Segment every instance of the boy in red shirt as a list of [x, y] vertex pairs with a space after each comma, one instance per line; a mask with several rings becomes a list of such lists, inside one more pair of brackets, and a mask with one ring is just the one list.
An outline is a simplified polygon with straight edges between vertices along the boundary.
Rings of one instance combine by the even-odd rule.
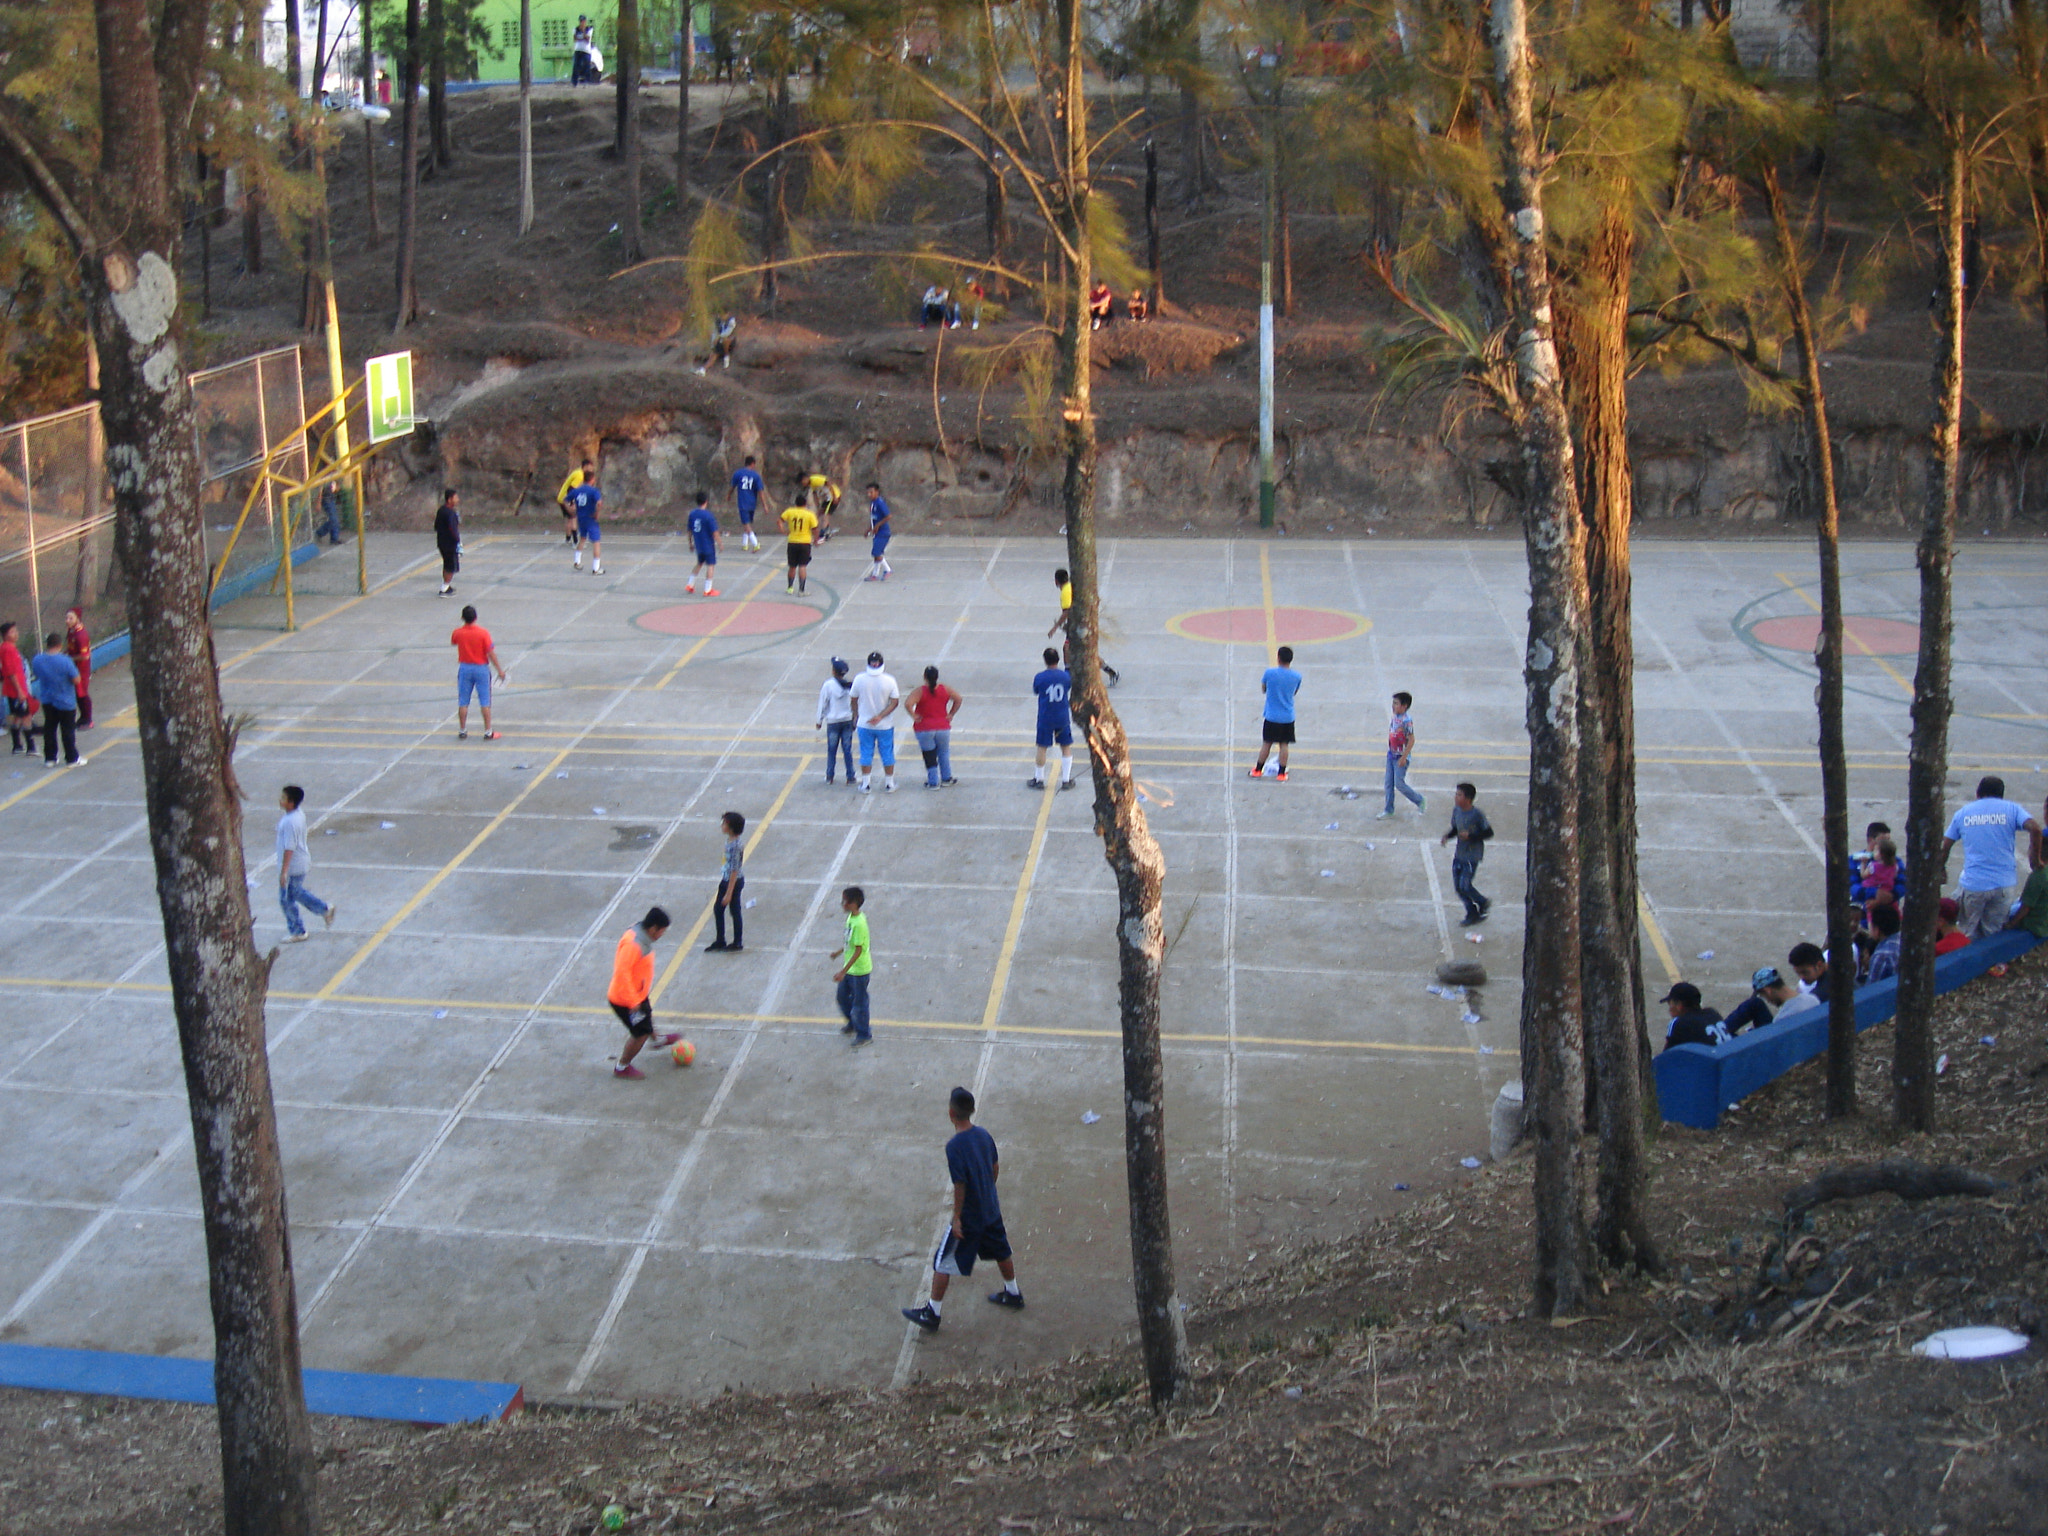
[[458, 739], [467, 739], [467, 715], [472, 693], [476, 694], [480, 705], [485, 740], [499, 740], [499, 734], [492, 727], [492, 671], [500, 682], [506, 680], [506, 673], [496, 654], [491, 634], [477, 623], [477, 611], [474, 606], [465, 606], [462, 611], [463, 624], [451, 632], [451, 642], [458, 652]]
[[4, 695], [5, 709], [13, 754], [35, 751], [35, 728], [31, 722], [38, 707], [28, 685], [25, 663], [17, 645], [17, 625], [11, 621], [0, 625], [0, 695]]
[[88, 692], [92, 666], [92, 647], [90, 635], [83, 622], [81, 609], [71, 608], [66, 611], [65, 619], [66, 627], [65, 652], [73, 661], [79, 672], [76, 688], [78, 703], [77, 729], [89, 729], [93, 723], [93, 706]]

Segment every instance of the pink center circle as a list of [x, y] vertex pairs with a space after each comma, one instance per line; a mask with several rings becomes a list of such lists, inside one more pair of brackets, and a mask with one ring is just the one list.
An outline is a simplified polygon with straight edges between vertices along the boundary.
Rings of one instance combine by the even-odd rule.
[[[1365, 624], [1357, 616], [1339, 611], [1315, 608], [1277, 607], [1272, 610], [1272, 637], [1279, 643], [1306, 644], [1348, 637], [1362, 632]], [[1179, 629], [1191, 638], [1228, 643], [1263, 644], [1268, 639], [1267, 612], [1262, 608], [1232, 608], [1198, 611], [1177, 620]]]
[[[1851, 615], [1844, 618], [1844, 656], [1908, 655], [1917, 654], [1920, 634], [1918, 625], [1885, 618]], [[1819, 636], [1820, 622], [1818, 615], [1798, 615], [1760, 620], [1750, 630], [1757, 642], [1774, 647], [1812, 654]]]
[[655, 609], [637, 616], [633, 622], [640, 628], [662, 634], [690, 637], [720, 636], [743, 637], [792, 632], [814, 625], [822, 616], [821, 611], [806, 604], [710, 599]]

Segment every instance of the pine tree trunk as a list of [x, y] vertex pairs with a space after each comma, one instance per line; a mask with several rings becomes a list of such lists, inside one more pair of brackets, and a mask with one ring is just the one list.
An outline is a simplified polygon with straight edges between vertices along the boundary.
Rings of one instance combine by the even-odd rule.
[[1524, 684], [1531, 757], [1528, 810], [1527, 900], [1523, 969], [1525, 1025], [1534, 1053], [1532, 1127], [1535, 1137], [1536, 1309], [1547, 1317], [1575, 1314], [1584, 1304], [1587, 1257], [1581, 1127], [1585, 1092], [1578, 827], [1580, 640], [1585, 628], [1585, 563], [1569, 427], [1551, 327], [1552, 286], [1544, 235], [1525, 0], [1492, 0], [1490, 23], [1502, 129], [1503, 210], [1515, 244], [1510, 293], [1517, 378], [1516, 422], [1526, 484], [1523, 514], [1532, 598]]
[[1959, 490], [1959, 455], [1964, 373], [1964, 230], [1968, 189], [1965, 139], [1960, 122], [1943, 123], [1945, 163], [1939, 222], [1942, 269], [1937, 298], [1937, 355], [1932, 378], [1933, 410], [1926, 465], [1926, 510], [1915, 555], [1920, 577], [1919, 645], [1911, 711], [1913, 724], [1908, 757], [1908, 890], [1903, 921], [1896, 1008], [1893, 1077], [1895, 1120], [1901, 1129], [1926, 1132], [1935, 1129], [1935, 1089], [1932, 1021], [1937, 907], [1946, 869], [1941, 847], [1952, 700], [1950, 690], [1953, 540]]
[[519, 0], [519, 209], [518, 232], [522, 236], [531, 230], [535, 217], [532, 118], [533, 57], [531, 0]]
[[394, 332], [402, 332], [416, 316], [415, 260], [417, 241], [417, 203], [419, 146], [418, 91], [420, 76], [420, 0], [406, 0], [406, 52], [402, 71], [403, 111]]
[[759, 297], [764, 309], [772, 313], [777, 303], [779, 288], [776, 266], [783, 248], [786, 223], [785, 185], [786, 165], [781, 147], [789, 136], [789, 88], [786, 68], [778, 63], [770, 91], [769, 129], [771, 153], [765, 161], [763, 220], [763, 270]]
[[1805, 287], [1807, 267], [1792, 229], [1775, 167], [1765, 161], [1761, 174], [1777, 247], [1780, 283], [1787, 307], [1802, 382], [1801, 399], [1805, 433], [1805, 499], [1816, 516], [1821, 594], [1821, 626], [1816, 646], [1818, 737], [1823, 796], [1823, 843], [1829, 962], [1829, 1026], [1826, 1071], [1826, 1116], [1834, 1120], [1857, 1112], [1855, 998], [1856, 962], [1848, 864], [1850, 833], [1844, 716], [1844, 646], [1838, 504], [1821, 358]]
[[2021, 137], [2026, 150], [2026, 180], [2034, 232], [2034, 260], [2036, 267], [2036, 298], [2044, 325], [2048, 325], [2048, 97], [2044, 97], [2044, 47], [2035, 0], [2008, 0], [2013, 51], [2018, 67], [2016, 73], [2033, 102], [2026, 113]]
[[445, 0], [427, 0], [428, 64], [428, 108], [432, 161], [436, 168], [450, 168], [454, 159], [448, 119], [447, 84], [447, 22]]
[[206, 42], [207, 6], [194, 0], [167, 0], [154, 12], [147, 0], [99, 0], [95, 7], [102, 158], [90, 184], [91, 216], [65, 219], [81, 252], [80, 271], [101, 373], [101, 415], [117, 552], [127, 585], [136, 709], [150, 838], [193, 1131], [209, 1271], [226, 1532], [231, 1536], [308, 1536], [314, 1526], [315, 1459], [303, 1398], [288, 1224], [266, 1054], [264, 1009], [269, 964], [253, 948], [231, 732], [223, 716], [211, 630], [198, 463], [178, 278], [180, 224], [170, 168], [185, 163], [184, 129]]
[[1159, 177], [1157, 148], [1149, 135], [1144, 146], [1145, 179], [1143, 209], [1150, 293], [1150, 310], [1155, 316], [1162, 315], [1165, 301], [1159, 213]]
[[[367, 245], [374, 250], [381, 242], [381, 228], [377, 197], [376, 144], [377, 127], [365, 113], [363, 130], [365, 199]], [[375, 51], [372, 44], [373, 0], [360, 0], [360, 21], [362, 41], [362, 98], [366, 108], [376, 101]]]
[[1125, 1145], [1134, 1287], [1142, 1353], [1152, 1404], [1161, 1410], [1176, 1399], [1189, 1375], [1185, 1320], [1177, 1295], [1168, 1199], [1165, 1092], [1160, 1033], [1160, 984], [1165, 948], [1161, 902], [1165, 862], [1138, 799], [1126, 734], [1104, 688], [1100, 662], [1094, 488], [1096, 441], [1091, 392], [1091, 351], [1086, 299], [1091, 280], [1087, 211], [1091, 173], [1083, 74], [1084, 48], [1082, 0], [1057, 0], [1059, 61], [1055, 147], [1059, 160], [1055, 183], [1060, 238], [1071, 254], [1056, 346], [1062, 441], [1066, 459], [1062, 493], [1074, 595], [1068, 631], [1075, 713], [1090, 754], [1097, 828], [1118, 889], [1119, 1012], [1123, 1046]]
[[1199, 101], [1192, 83], [1184, 79], [1180, 89], [1180, 127], [1183, 183], [1182, 188], [1182, 203], [1191, 207], [1199, 203], [1209, 190], [1210, 183]]
[[690, 0], [682, 0], [679, 14], [681, 19], [680, 68], [678, 91], [679, 116], [675, 166], [678, 211], [687, 211], [690, 164], [689, 151], [691, 79], [694, 67], [695, 51], [694, 21]]
[[618, 0], [616, 79], [625, 206], [620, 222], [624, 261], [630, 265], [644, 259], [641, 187], [641, 137], [638, 107], [641, 36], [638, 0]]

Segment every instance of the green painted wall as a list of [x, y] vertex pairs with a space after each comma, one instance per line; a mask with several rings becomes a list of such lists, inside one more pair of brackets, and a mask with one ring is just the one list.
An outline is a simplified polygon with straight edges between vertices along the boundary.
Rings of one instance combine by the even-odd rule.
[[[535, 81], [567, 80], [571, 68], [572, 36], [579, 15], [589, 15], [597, 25], [598, 44], [609, 70], [615, 51], [616, 3], [595, 3], [591, 0], [531, 0]], [[481, 0], [477, 13], [500, 49], [498, 57], [481, 56], [477, 78], [483, 81], [516, 82], [518, 77], [519, 0]], [[671, 48], [681, 4], [661, 4], [659, 0], [641, 0], [646, 67], [663, 68], [671, 66]], [[708, 34], [712, 6], [706, 1], [692, 7], [698, 37]]]

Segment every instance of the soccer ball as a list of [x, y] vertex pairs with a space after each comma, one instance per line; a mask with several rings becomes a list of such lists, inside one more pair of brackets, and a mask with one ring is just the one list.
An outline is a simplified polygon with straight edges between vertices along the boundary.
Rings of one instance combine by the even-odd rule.
[[694, 1062], [696, 1053], [694, 1045], [688, 1040], [678, 1042], [672, 1047], [671, 1054], [675, 1065], [679, 1068], [689, 1068]]

